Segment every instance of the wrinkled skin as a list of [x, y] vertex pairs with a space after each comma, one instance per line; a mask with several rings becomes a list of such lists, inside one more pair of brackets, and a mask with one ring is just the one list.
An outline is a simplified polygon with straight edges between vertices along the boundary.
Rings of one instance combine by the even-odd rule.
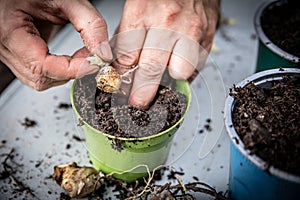
[[[64, 83], [70, 79], [77, 78], [90, 73], [96, 72], [99, 68], [94, 66], [89, 66], [85, 59], [90, 52], [99, 55], [102, 59], [107, 60], [112, 59], [112, 54], [108, 42], [107, 26], [105, 21], [97, 10], [86, 0], [46, 0], [42, 1], [38, 0], [0, 0], [1, 7], [0, 8], [0, 60], [5, 63], [20, 80], [26, 84], [37, 90], [43, 90], [56, 85]], [[86, 46], [80, 49], [71, 56], [59, 56], [50, 54], [46, 42], [50, 32], [52, 24], [63, 24], [71, 22], [75, 28], [80, 34]], [[101, 51], [99, 46], [107, 46], [106, 51]]]
[[[108, 43], [107, 26], [105, 21], [95, 8], [86, 0], [22, 0], [0, 0], [0, 58], [13, 72], [21, 81], [37, 90], [43, 90], [64, 83], [70, 79], [77, 78], [97, 71], [99, 67], [90, 65], [85, 59], [89, 54], [96, 54], [104, 60], [108, 61], [112, 60], [112, 53]], [[121, 21], [116, 31], [116, 35], [111, 41], [116, 58], [114, 65], [122, 74], [138, 63], [139, 67], [134, 74], [132, 87], [127, 87], [130, 104], [141, 108], [147, 108], [155, 96], [162, 75], [168, 66], [168, 70], [171, 76], [176, 79], [187, 79], [202, 67], [206, 57], [211, 48], [218, 18], [219, 0], [126, 0]], [[80, 33], [85, 45], [71, 56], [59, 56], [50, 54], [46, 42], [47, 37], [41, 24], [45, 25], [45, 20], [50, 24], [64, 24], [70, 21], [75, 28]]]
[[129, 101], [130, 104], [141, 108], [147, 108], [154, 97], [163, 74], [167, 66], [170, 75], [175, 79], [187, 80], [196, 71], [200, 70], [204, 63], [208, 53], [212, 46], [213, 37], [215, 32], [218, 19], [219, 4], [219, 0], [127, 0], [124, 9], [122, 18], [116, 33], [120, 33], [112, 41], [117, 59], [115, 65], [122, 73], [132, 66], [138, 64], [139, 66], [135, 74], [130, 96]]

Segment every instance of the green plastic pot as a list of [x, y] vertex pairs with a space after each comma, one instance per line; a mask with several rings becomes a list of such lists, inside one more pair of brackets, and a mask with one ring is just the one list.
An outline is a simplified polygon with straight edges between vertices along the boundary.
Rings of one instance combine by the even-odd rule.
[[284, 67], [294, 67], [300, 64], [300, 58], [289, 53], [283, 50], [279, 47], [274, 44], [266, 35], [263, 30], [261, 23], [261, 16], [263, 16], [267, 10], [271, 9], [276, 6], [279, 6], [287, 2], [283, 1], [269, 1], [261, 4], [261, 5], [258, 9], [255, 15], [254, 23], [256, 31], [257, 36], [258, 34], [259, 42], [258, 48], [257, 61], [256, 72], [277, 68]]
[[[171, 143], [175, 133], [184, 119], [191, 102], [191, 93], [189, 83], [186, 81], [176, 81], [176, 87], [177, 91], [185, 95], [188, 103], [187, 108], [182, 118], [170, 128], [155, 135], [138, 138], [117, 138], [109, 134], [104, 133], [94, 128], [82, 119], [74, 103], [74, 91], [77, 81], [74, 81], [70, 95], [72, 106], [77, 118], [83, 122], [82, 128], [85, 134], [86, 144], [90, 159], [96, 169], [107, 174], [111, 174], [115, 177], [124, 181], [130, 182], [148, 175], [148, 171], [146, 170], [152, 171], [157, 167], [164, 164], [168, 156], [171, 145]], [[123, 150], [118, 150], [112, 147], [117, 140], [120, 144]]]

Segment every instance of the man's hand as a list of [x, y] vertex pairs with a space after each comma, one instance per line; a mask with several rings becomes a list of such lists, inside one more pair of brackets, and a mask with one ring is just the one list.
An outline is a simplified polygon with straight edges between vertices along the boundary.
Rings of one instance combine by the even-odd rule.
[[[86, 0], [74, 0], [70, 1], [52, 0], [0, 0], [0, 60], [6, 64], [21, 81], [37, 90], [43, 90], [53, 86], [61, 84], [73, 78], [77, 78], [90, 73], [96, 72], [99, 67], [91, 66], [85, 59], [89, 53], [98, 55], [104, 60], [108, 61], [112, 59], [112, 55], [110, 47], [108, 43], [108, 36], [106, 23], [98, 11]], [[82, 49], [80, 49], [71, 56], [60, 56], [50, 54], [46, 42], [47, 36], [43, 34], [42, 26], [45, 27], [45, 24], [64, 24], [70, 22], [72, 23], [76, 30], [80, 33], [85, 45]]]
[[117, 58], [114, 65], [123, 73], [136, 64], [140, 66], [135, 73], [134, 79], [129, 98], [129, 103], [137, 107], [147, 108], [155, 96], [163, 74], [167, 66], [170, 75], [175, 79], [181, 79], [186, 80], [197, 70], [204, 64], [207, 55], [211, 48], [218, 18], [219, 8], [219, 0], [127, 0], [124, 9], [122, 18], [118, 28], [116, 31], [117, 35], [113, 38], [112, 43]]

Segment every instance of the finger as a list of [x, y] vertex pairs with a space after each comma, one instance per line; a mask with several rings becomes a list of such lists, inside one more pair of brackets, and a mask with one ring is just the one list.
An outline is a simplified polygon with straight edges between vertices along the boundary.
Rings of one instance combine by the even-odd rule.
[[211, 48], [212, 48], [213, 40], [215, 32], [215, 26], [210, 26], [207, 31], [205, 35], [201, 38], [200, 42], [199, 42], [202, 48], [206, 50], [208, 52], [210, 52]]
[[[136, 30], [124, 31], [117, 34], [111, 39], [110, 43], [111, 43], [114, 50], [114, 54], [116, 59], [114, 62], [114, 66], [122, 73], [124, 73], [138, 63], [139, 56], [141, 52], [141, 50], [143, 46], [146, 35], [146, 30], [144, 29], [134, 29]], [[118, 30], [121, 31], [123, 30]]]
[[208, 25], [206, 30], [203, 35], [200, 39], [199, 43], [203, 49], [204, 49], [208, 52], [210, 51], [213, 43], [213, 39], [215, 34], [216, 28], [216, 21], [214, 20], [210, 20], [212, 19], [208, 18]]
[[87, 58], [85, 57], [89, 56], [90, 53], [86, 47], [82, 47], [82, 48], [77, 50], [73, 55], [72, 57], [75, 58], [82, 57], [83, 58]]
[[200, 71], [200, 70], [204, 65], [208, 54], [206, 50], [201, 47], [198, 42], [191, 39], [183, 36], [176, 43], [171, 56], [168, 68], [169, 68], [169, 72], [171, 76], [175, 79], [180, 80], [186, 80], [196, 71]]
[[[5, 40], [6, 48], [11, 52], [13, 56], [11, 59], [18, 59], [21, 64], [26, 68], [33, 74], [44, 76], [54, 79], [61, 80], [66, 80], [83, 76], [83, 75], [95, 72], [99, 68], [95, 66], [90, 66], [84, 57], [78, 57], [72, 58], [69, 56], [59, 56], [48, 54], [48, 48], [46, 43], [38, 35], [30, 33], [33, 31], [27, 32], [26, 27], [14, 30]], [[31, 47], [29, 52], [28, 47]]]
[[48, 77], [59, 80], [65, 79], [69, 79], [80, 78], [88, 74], [96, 73], [99, 69], [99, 67], [92, 65], [90, 65], [88, 61], [87, 62], [85, 58], [79, 57], [72, 58], [68, 56], [61, 56], [53, 55], [49, 54], [51, 55], [47, 55], [43, 63], [43, 74]]
[[110, 61], [113, 58], [110, 46], [109, 47], [108, 38], [107, 26], [104, 19], [96, 9], [96, 8], [91, 5], [88, 1], [81, 1], [77, 0], [75, 1], [65, 1], [62, 5], [62, 10], [74, 26], [76, 30], [80, 33], [85, 45], [90, 52], [99, 56], [106, 61]]
[[[127, 31], [123, 31], [120, 27], [115, 31], [122, 31], [122, 32], [114, 35], [110, 42], [114, 50], [114, 55], [115, 59], [112, 65], [117, 69], [120, 74], [123, 74], [134, 67], [138, 62], [139, 57], [142, 47], [144, 43], [146, 31], [145, 29], [139, 29]], [[131, 88], [132, 84], [127, 84], [123, 83], [121, 86], [121, 92], [117, 94], [118, 96], [118, 103], [122, 104], [127, 103]], [[134, 73], [132, 73], [126, 76], [132, 81]]]
[[209, 52], [212, 46], [214, 36], [217, 26], [219, 15], [219, 13], [220, 1], [216, 0], [215, 3], [212, 3], [208, 1], [203, 1], [203, 6], [204, 4], [205, 9], [203, 9], [207, 22], [207, 27], [204, 33], [204, 34], [201, 38], [200, 42], [201, 46]]
[[150, 29], [147, 34], [141, 55], [138, 63], [139, 67], [135, 74], [133, 85], [131, 90], [131, 94], [129, 100], [129, 104], [138, 107], [145, 109], [147, 108], [154, 98], [160, 83], [162, 76], [169, 61], [170, 56], [173, 46], [176, 41], [176, 37], [174, 37], [174, 32], [162, 29]]
[[64, 56], [53, 55], [51, 54], [47, 54], [43, 62], [43, 74], [48, 77], [59, 80], [72, 79], [76, 78], [80, 78], [86, 75], [94, 73], [98, 71], [99, 71], [99, 67], [94, 65], [90, 65], [90, 63], [85, 58], [89, 55], [89, 51], [84, 47], [74, 53], [72, 57], [64, 55]]
[[3, 51], [1, 51], [0, 60], [7, 65], [20, 81], [34, 89], [39, 91], [47, 89], [51, 87], [60, 85], [65, 83], [69, 80], [55, 80], [48, 77], [41, 76], [36, 74], [32, 74], [31, 71], [26, 68], [16, 59], [12, 59], [13, 57], [10, 53]]

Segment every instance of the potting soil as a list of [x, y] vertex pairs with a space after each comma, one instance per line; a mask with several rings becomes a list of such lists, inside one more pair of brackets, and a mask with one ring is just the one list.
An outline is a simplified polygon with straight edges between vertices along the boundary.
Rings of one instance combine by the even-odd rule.
[[79, 113], [87, 123], [96, 129], [108, 134], [118, 137], [131, 138], [137, 138], [144, 137], [156, 134], [167, 129], [176, 123], [183, 115], [187, 106], [187, 101], [185, 96], [175, 90], [175, 81], [171, 81], [160, 86], [156, 96], [152, 104], [148, 110], [144, 110], [136, 108], [127, 104], [122, 104], [118, 103], [118, 99], [120, 96], [113, 94], [104, 92], [98, 89], [97, 88], [93, 76], [87, 76], [77, 81], [77, 82], [74, 94], [74, 101]]
[[280, 6], [276, 6], [264, 12], [261, 18], [262, 27], [265, 33], [270, 40], [279, 47], [284, 50], [291, 54], [300, 58], [300, 5], [299, 1], [287, 1], [290, 3], [284, 3]]
[[296, 175], [300, 175], [300, 101], [300, 77], [284, 77], [283, 80], [271, 82], [271, 88], [263, 88], [250, 82], [245, 88], [239, 88], [235, 87], [230, 94], [236, 101], [234, 109], [232, 113], [233, 125], [244, 144], [246, 149], [249, 149], [251, 153], [257, 155], [269, 164], [284, 171], [286, 171]]

